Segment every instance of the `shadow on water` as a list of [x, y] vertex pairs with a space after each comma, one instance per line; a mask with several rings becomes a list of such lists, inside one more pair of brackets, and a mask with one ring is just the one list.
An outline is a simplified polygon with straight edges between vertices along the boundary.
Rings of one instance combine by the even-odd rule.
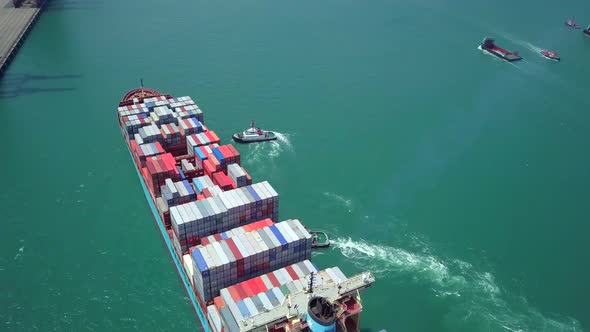
[[73, 10], [93, 10], [99, 8], [101, 4], [94, 1], [74, 0], [67, 1], [59, 0], [53, 0], [55, 1], [50, 1], [46, 3], [45, 11], [50, 11]]
[[[82, 75], [76, 74], [52, 75], [20, 74], [9, 74], [4, 76], [0, 82], [0, 98], [12, 98], [39, 93], [61, 92], [77, 90], [73, 87], [55, 86], [62, 82], [60, 81], [70, 80], [69, 85], [71, 85], [71, 80], [82, 78]], [[51, 86], [42, 86], [46, 81]]]

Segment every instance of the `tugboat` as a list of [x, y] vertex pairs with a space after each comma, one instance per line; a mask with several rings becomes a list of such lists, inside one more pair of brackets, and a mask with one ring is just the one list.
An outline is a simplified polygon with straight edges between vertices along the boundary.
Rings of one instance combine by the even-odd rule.
[[545, 58], [556, 61], [560, 61], [560, 56], [559, 58], [558, 54], [554, 51], [543, 50], [539, 52], [545, 57]]
[[268, 141], [278, 139], [275, 133], [271, 131], [266, 131], [255, 127], [255, 123], [252, 119], [251, 127], [241, 133], [237, 133], [233, 134], [233, 139], [238, 142], [244, 143], [257, 142]]
[[504, 49], [499, 47], [494, 44], [494, 39], [492, 38], [486, 37], [478, 47], [482, 52], [491, 54], [505, 60], [510, 62], [517, 61], [522, 59], [517, 52], [510, 52]]
[[574, 18], [572, 18], [568, 20], [565, 23], [566, 25], [575, 29], [580, 29], [581, 27], [576, 24], [575, 25]]
[[586, 36], [590, 37], [590, 26], [589, 24], [588, 28], [583, 30], [583, 32]]
[[309, 232], [312, 237], [312, 248], [322, 248], [327, 247], [330, 245], [330, 241], [327, 233], [323, 231], [309, 231]]

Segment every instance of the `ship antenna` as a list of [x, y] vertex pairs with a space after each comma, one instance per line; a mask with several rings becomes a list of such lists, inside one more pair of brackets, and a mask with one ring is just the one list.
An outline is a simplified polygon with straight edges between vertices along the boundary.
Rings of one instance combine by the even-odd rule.
[[309, 282], [309, 287], [308, 285], [309, 291], [309, 293], [312, 294], [313, 292], [313, 286], [315, 274], [314, 272], [311, 272]]
[[140, 82], [141, 90], [142, 94], [141, 92], [142, 97], [144, 94], [144, 87], [143, 80], [144, 79], [140, 78]]

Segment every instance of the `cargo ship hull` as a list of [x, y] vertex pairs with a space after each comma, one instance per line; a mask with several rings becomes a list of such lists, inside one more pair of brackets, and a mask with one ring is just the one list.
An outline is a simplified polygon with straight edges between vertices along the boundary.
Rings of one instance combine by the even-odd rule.
[[137, 164], [133, 157], [128, 140], [123, 129], [121, 127], [121, 131], [128, 149], [129, 155], [135, 167], [135, 170], [152, 214], [156, 225], [173, 261], [179, 277], [188, 295], [194, 310], [204, 331], [207, 332], [212, 332], [204, 312], [206, 307], [202, 300], [198, 298], [194, 289], [184, 268], [182, 263], [176, 254], [169, 235], [167, 231], [164, 223], [157, 210], [156, 206], [155, 199], [149, 191], [139, 170], [141, 166]]

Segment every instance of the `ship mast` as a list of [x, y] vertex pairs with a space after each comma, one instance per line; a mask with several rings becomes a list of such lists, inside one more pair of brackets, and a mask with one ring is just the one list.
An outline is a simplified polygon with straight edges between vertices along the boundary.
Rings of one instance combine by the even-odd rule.
[[309, 280], [308, 291], [311, 295], [313, 292], [313, 286], [315, 274], [314, 272], [311, 272]]

